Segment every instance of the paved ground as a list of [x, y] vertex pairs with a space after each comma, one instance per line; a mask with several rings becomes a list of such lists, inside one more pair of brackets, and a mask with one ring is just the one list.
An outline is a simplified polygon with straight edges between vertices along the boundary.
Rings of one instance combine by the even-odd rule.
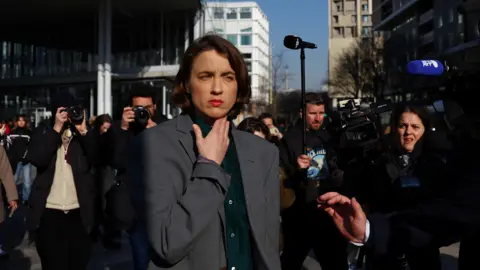
[[[28, 245], [28, 237], [25, 233], [24, 229], [23, 220], [22, 209], [19, 210], [12, 219], [8, 220], [5, 225], [5, 229], [9, 232], [8, 245], [16, 247], [11, 252], [10, 258], [4, 261], [0, 261], [0, 269], [5, 270], [41, 270], [40, 262], [34, 246]], [[95, 246], [93, 256], [89, 270], [131, 270], [132, 266], [129, 246], [126, 237], [123, 237], [122, 246], [122, 250], [113, 252], [104, 249], [99, 245]], [[458, 244], [455, 244], [449, 247], [442, 248], [442, 257], [444, 270], [457, 270]], [[304, 270], [321, 270], [320, 266], [312, 256], [307, 258], [304, 265]]]

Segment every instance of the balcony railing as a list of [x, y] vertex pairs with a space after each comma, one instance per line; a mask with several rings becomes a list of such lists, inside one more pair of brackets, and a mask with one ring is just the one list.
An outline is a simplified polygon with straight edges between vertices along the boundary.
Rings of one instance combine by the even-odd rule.
[[433, 19], [434, 14], [434, 10], [432, 9], [429, 10], [421, 15], [419, 19], [419, 25], [421, 25]]
[[420, 37], [420, 41], [421, 45], [424, 45], [430, 43], [434, 41], [434, 32], [433, 30]]

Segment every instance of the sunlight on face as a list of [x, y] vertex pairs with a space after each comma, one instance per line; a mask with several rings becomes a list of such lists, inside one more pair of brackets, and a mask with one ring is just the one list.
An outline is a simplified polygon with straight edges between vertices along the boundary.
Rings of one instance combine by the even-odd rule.
[[397, 131], [400, 136], [400, 141], [402, 148], [408, 152], [413, 152], [415, 145], [421, 138], [425, 132], [425, 128], [423, 124], [421, 119], [415, 114], [411, 112], [404, 112], [401, 117]]
[[192, 70], [188, 86], [188, 88], [191, 93], [193, 104], [198, 111], [207, 117], [213, 119], [218, 119], [227, 115], [234, 105], [237, 98], [238, 86], [234, 71], [231, 66], [227, 58], [214, 50], [211, 50], [200, 53], [195, 59], [192, 66]]
[[306, 108], [307, 114], [306, 121], [309, 129], [313, 131], [319, 130], [323, 123], [325, 115], [325, 105], [321, 104], [319, 105], [311, 104], [307, 104]]
[[263, 139], [267, 138], [266, 137], [264, 133], [260, 131], [254, 131], [254, 133], [253, 134]]

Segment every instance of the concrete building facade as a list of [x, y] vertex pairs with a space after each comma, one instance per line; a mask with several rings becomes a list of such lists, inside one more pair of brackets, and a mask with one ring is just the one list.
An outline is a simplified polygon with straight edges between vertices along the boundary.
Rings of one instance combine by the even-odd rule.
[[[329, 16], [328, 25], [329, 32], [328, 55], [328, 78], [331, 78], [335, 76], [334, 71], [338, 57], [345, 50], [352, 46], [358, 38], [367, 37], [369, 38], [373, 36], [372, 27], [372, 10], [373, 12], [372, 0], [328, 0], [328, 12]], [[329, 93], [331, 97], [336, 98], [335, 90], [329, 85]]]
[[271, 54], [270, 45], [269, 22], [267, 17], [256, 2], [232, 2], [214, 1], [205, 3], [204, 18], [198, 23], [204, 23], [204, 28], [207, 33], [214, 33], [220, 35], [236, 45], [243, 55], [249, 72], [252, 91], [252, 101], [258, 103], [269, 104], [271, 91]]

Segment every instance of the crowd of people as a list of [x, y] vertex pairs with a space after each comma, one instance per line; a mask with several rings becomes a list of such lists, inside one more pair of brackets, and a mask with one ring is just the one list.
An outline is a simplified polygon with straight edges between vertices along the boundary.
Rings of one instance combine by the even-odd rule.
[[[59, 93], [52, 100], [52, 118], [31, 130], [26, 116], [22, 114], [0, 126], [0, 179], [6, 191], [6, 200], [12, 216], [20, 203], [26, 207], [26, 223], [39, 255], [43, 270], [86, 270], [94, 241], [100, 241], [107, 249], [119, 249], [122, 230], [128, 233], [135, 270], [156, 269], [198, 270], [213, 269], [245, 270], [258, 269], [299, 270], [311, 249], [323, 270], [356, 269], [441, 269], [439, 246], [462, 238], [457, 235], [441, 243], [427, 232], [420, 234], [399, 234], [392, 238], [389, 233], [406, 220], [386, 221], [380, 231], [377, 219], [365, 217], [398, 217], [397, 213], [413, 210], [432, 200], [443, 198], [452, 188], [448, 160], [453, 150], [448, 141], [438, 141], [439, 134], [424, 107], [413, 104], [399, 104], [392, 112], [388, 132], [378, 131], [380, 138], [369, 155], [355, 156], [358, 150], [339, 146], [344, 131], [332, 124], [328, 96], [323, 93], [306, 93], [306, 112], [298, 111], [300, 117], [305, 119], [306, 126], [300, 121], [281, 133], [273, 115], [267, 113], [245, 119], [235, 127], [232, 122], [249, 101], [251, 94], [247, 69], [241, 53], [230, 42], [216, 35], [207, 35], [192, 43], [184, 55], [174, 83], [173, 101], [183, 112], [170, 121], [156, 115], [156, 92], [145, 85], [133, 89], [118, 123], [105, 114], [87, 122], [86, 112], [73, 95], [66, 92]], [[472, 248], [467, 246], [463, 259], [472, 257]], [[387, 243], [379, 241], [383, 233]], [[476, 236], [476, 229], [467, 227]], [[424, 223], [415, 225], [421, 230]], [[0, 248], [0, 256], [7, 253]], [[365, 224], [353, 223], [357, 219]], [[408, 245], [415, 240], [414, 248]]]

